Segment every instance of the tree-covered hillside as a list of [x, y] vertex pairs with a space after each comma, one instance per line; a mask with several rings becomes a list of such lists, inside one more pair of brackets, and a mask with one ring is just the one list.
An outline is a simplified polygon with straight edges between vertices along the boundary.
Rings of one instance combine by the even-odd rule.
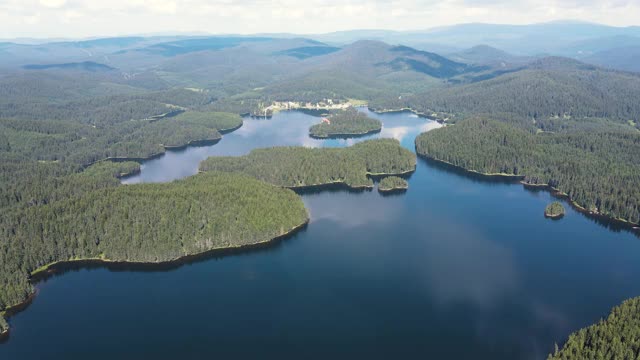
[[79, 164], [87, 164], [109, 157], [145, 158], [155, 154], [164, 152], [164, 146], [176, 146], [185, 145], [192, 141], [203, 140], [216, 140], [221, 137], [219, 130], [236, 128], [242, 124], [242, 119], [237, 115], [225, 113], [210, 113], [189, 112], [155, 121], [145, 120], [128, 121], [123, 123], [105, 126], [100, 128], [71, 121], [52, 121], [12, 119], [0, 119], [0, 152], [5, 151], [26, 156], [34, 160], [55, 161], [64, 161]]
[[81, 172], [86, 165], [111, 157], [139, 159], [165, 152], [165, 146], [180, 146], [199, 141], [217, 141], [221, 136], [219, 131], [233, 129], [242, 124], [242, 119], [237, 115], [225, 113], [212, 113], [186, 112], [177, 116], [153, 121], [144, 120], [128, 122], [103, 128], [99, 128], [70, 121], [18, 120], [0, 120], [0, 208], [29, 204], [45, 204], [49, 202], [89, 188], [95, 188], [113, 184], [118, 182], [114, 177], [91, 177], [92, 181], [86, 182], [88, 176], [103, 168], [116, 174], [132, 173], [138, 170], [138, 164], [123, 163], [116, 166], [104, 165], [88, 168], [92, 170]]
[[334, 183], [342, 183], [352, 188], [371, 187], [373, 183], [367, 174], [400, 174], [414, 171], [416, 164], [416, 159], [413, 153], [401, 147], [397, 140], [389, 139], [367, 140], [347, 148], [328, 148], [278, 147], [254, 150], [245, 156], [235, 157], [211, 157], [200, 164], [201, 171], [218, 171], [248, 174], [258, 179], [280, 186], [293, 188], [324, 185]]
[[601, 360], [637, 359], [640, 352], [640, 297], [624, 301], [621, 305], [614, 307], [608, 317], [591, 326], [582, 329], [570, 335], [563, 347], [548, 356], [548, 360], [577, 360], [588, 359]]
[[416, 148], [419, 155], [443, 161], [465, 169], [490, 174], [522, 175], [525, 183], [536, 185], [546, 184], [566, 194], [576, 203], [587, 210], [634, 223], [640, 223], [640, 193], [636, 185], [640, 179], [640, 134], [629, 126], [626, 131], [604, 125], [591, 131], [575, 130], [556, 133], [537, 132], [523, 129], [512, 124], [481, 118], [473, 118], [439, 129], [422, 134], [416, 140]]
[[24, 300], [33, 290], [28, 280], [30, 273], [42, 266], [59, 261], [86, 259], [102, 259], [106, 261], [147, 262], [158, 263], [212, 250], [258, 244], [283, 235], [307, 222], [307, 213], [301, 200], [294, 192], [269, 185], [246, 176], [236, 174], [208, 173], [165, 184], [146, 184], [103, 188], [44, 205], [23, 207], [4, 214], [0, 219], [0, 310]]
[[640, 75], [604, 69], [567, 59], [557, 58], [546, 58], [535, 62], [522, 70], [505, 74], [491, 79], [464, 85], [458, 85], [430, 90], [418, 95], [400, 98], [391, 96], [370, 104], [374, 108], [400, 108], [409, 107], [424, 113], [441, 112], [458, 115], [509, 113], [534, 119], [542, 119], [552, 117], [565, 117], [577, 119], [588, 117], [607, 118], [625, 122], [640, 119], [640, 104], [637, 100], [640, 96]]

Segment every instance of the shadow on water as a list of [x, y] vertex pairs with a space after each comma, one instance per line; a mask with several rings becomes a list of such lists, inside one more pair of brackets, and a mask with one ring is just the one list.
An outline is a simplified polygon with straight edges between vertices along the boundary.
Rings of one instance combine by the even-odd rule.
[[191, 265], [211, 260], [219, 260], [231, 256], [243, 256], [251, 254], [271, 252], [276, 250], [289, 240], [301, 233], [307, 232], [308, 222], [307, 222], [291, 232], [267, 242], [242, 246], [234, 248], [229, 248], [215, 249], [199, 254], [186, 256], [179, 259], [165, 262], [155, 263], [129, 262], [106, 262], [98, 260], [88, 260], [60, 263], [53, 265], [46, 271], [37, 274], [30, 279], [32, 283], [46, 282], [50, 278], [59, 276], [69, 272], [74, 272], [87, 269], [106, 269], [113, 272], [163, 272], [176, 270], [184, 266]]
[[366, 176], [376, 182], [378, 182], [384, 178], [387, 177], [393, 176], [408, 180], [412, 177], [415, 172], [416, 171], [412, 171], [406, 173], [394, 175], [378, 175], [370, 174]]
[[294, 111], [297, 111], [307, 115], [318, 117], [326, 116], [330, 115], [330, 111], [329, 110], [321, 109], [297, 109]]
[[547, 186], [529, 186], [519, 183], [523, 177], [495, 176], [481, 174], [467, 171], [462, 168], [425, 157], [418, 156], [419, 161], [429, 167], [436, 168], [455, 175], [463, 177], [477, 183], [502, 185], [506, 184], [508, 185], [521, 184], [526, 191], [533, 193], [548, 192], [554, 197], [565, 202], [575, 210], [583, 215], [588, 219], [601, 226], [616, 233], [623, 231], [627, 231], [640, 238], [640, 232], [635, 225], [619, 220], [613, 219], [606, 216], [590, 212], [577, 206], [569, 200], [568, 196], [562, 194]]
[[383, 197], [397, 197], [404, 196], [408, 190], [409, 189], [394, 189], [396, 190], [386, 191], [379, 191], [379, 194]]
[[293, 191], [300, 195], [313, 195], [327, 192], [330, 193], [358, 193], [369, 192], [373, 190], [373, 187], [354, 188], [347, 185], [343, 183], [334, 183], [330, 184], [318, 185], [311, 186], [292, 188]]
[[498, 185], [511, 184], [517, 184], [525, 177], [521, 176], [513, 176], [487, 175], [468, 171], [460, 167], [429, 158], [418, 155], [418, 161], [429, 167], [437, 168], [445, 172], [457, 175], [473, 181], [475, 183], [494, 184]]
[[[529, 186], [523, 184], [523, 188], [528, 192], [532, 193], [549, 192], [553, 197], [566, 203], [570, 206], [577, 212], [585, 216], [586, 218], [610, 231], [617, 233], [624, 231], [629, 232], [640, 238], [640, 231], [636, 226], [629, 223], [602, 215], [590, 212], [584, 209], [579, 207], [571, 201], [568, 196], [561, 193], [548, 186]], [[554, 220], [562, 220], [562, 218], [555, 218]]]
[[322, 140], [329, 140], [334, 139], [343, 140], [363, 138], [367, 137], [371, 135], [378, 134], [381, 132], [381, 129], [377, 129], [365, 133], [355, 134], [332, 134], [328, 136], [325, 137], [313, 135], [314, 134], [309, 134], [309, 137], [313, 139]]
[[[316, 185], [301, 187], [292, 188], [293, 191], [300, 195], [312, 195], [326, 192], [331, 193], [357, 193], [370, 192], [374, 190], [374, 186], [368, 187], [351, 187], [343, 183], [332, 183], [330, 184]], [[375, 182], [377, 182], [383, 178], [390, 176], [391, 175], [366, 175]], [[414, 173], [412, 172], [398, 175], [393, 175], [409, 180]]]
[[[34, 285], [68, 273], [94, 269], [106, 269], [112, 272], [165, 272], [177, 270], [182, 267], [212, 260], [218, 260], [232, 256], [244, 256], [275, 251], [284, 245], [284, 243], [296, 236], [307, 231], [308, 221], [285, 235], [277, 237], [270, 241], [233, 248], [214, 249], [200, 254], [186, 256], [175, 260], [157, 263], [127, 262], [106, 262], [98, 260], [85, 260], [69, 262], [63, 262], [52, 265], [45, 271], [39, 273], [30, 278], [30, 282]], [[36, 291], [23, 302], [6, 310], [6, 318], [9, 318], [27, 309], [39, 293], [36, 287]], [[8, 342], [10, 338], [10, 331], [0, 336], [0, 344]]]

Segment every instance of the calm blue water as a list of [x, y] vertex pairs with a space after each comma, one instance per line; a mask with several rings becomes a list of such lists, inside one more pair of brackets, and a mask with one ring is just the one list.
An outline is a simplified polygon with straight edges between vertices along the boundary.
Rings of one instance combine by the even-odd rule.
[[[164, 272], [117, 271], [101, 268], [74, 270], [40, 283], [38, 296], [27, 310], [11, 318], [11, 339], [0, 347], [0, 359], [84, 359], [319, 358], [542, 359], [572, 331], [596, 321], [622, 300], [640, 294], [640, 240], [631, 233], [611, 231], [567, 207], [567, 215], [560, 221], [545, 220], [542, 210], [553, 198], [546, 192], [526, 191], [521, 185], [479, 181], [421, 161], [405, 194], [383, 197], [375, 191], [360, 192], [330, 191], [302, 195], [312, 217], [307, 229], [271, 248], [243, 254], [204, 260]], [[243, 128], [224, 137], [217, 145], [174, 152], [145, 164], [141, 175], [127, 182], [166, 181], [195, 173], [198, 161], [211, 155], [244, 154], [252, 148], [281, 144], [300, 144], [308, 146], [344, 146], [352, 141], [322, 141], [306, 138], [308, 126], [319, 119], [299, 113], [280, 113], [270, 120], [246, 120]], [[385, 123], [380, 136], [400, 138], [404, 146], [413, 150], [414, 136], [436, 124], [404, 113], [375, 115]]]

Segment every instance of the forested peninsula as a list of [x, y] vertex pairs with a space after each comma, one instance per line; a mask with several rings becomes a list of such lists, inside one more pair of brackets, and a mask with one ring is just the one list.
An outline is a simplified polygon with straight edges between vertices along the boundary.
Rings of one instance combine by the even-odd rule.
[[548, 356], [548, 360], [616, 359], [637, 359], [640, 352], [640, 297], [624, 301], [621, 305], [614, 307], [608, 317], [599, 321], [598, 323], [582, 329], [570, 335], [563, 347]]
[[[235, 248], [259, 244], [287, 234], [305, 224], [309, 217], [300, 197], [290, 190], [273, 186], [241, 174], [217, 173], [206, 173], [170, 183], [107, 187], [56, 201], [45, 205], [16, 208], [0, 218], [0, 234], [3, 240], [0, 244], [0, 309], [6, 309], [25, 300], [34, 291], [29, 279], [31, 273], [52, 263], [90, 259], [114, 262], [158, 263], [219, 249]], [[0, 326], [6, 328], [6, 322], [2, 319]]]
[[585, 211], [636, 224], [640, 223], [640, 191], [636, 185], [640, 180], [640, 133], [631, 127], [626, 128], [605, 123], [584, 121], [572, 128], [570, 121], [565, 121], [569, 127], [556, 132], [545, 132], [537, 128], [515, 125], [482, 117], [477, 117], [461, 121], [456, 124], [422, 134], [416, 138], [416, 150], [419, 155], [448, 163], [467, 170], [487, 174], [520, 175], [524, 184], [534, 186], [547, 186], [569, 197], [577, 206]]
[[347, 148], [324, 148], [280, 147], [253, 150], [247, 156], [233, 157], [211, 157], [201, 163], [200, 167], [201, 171], [212, 171], [233, 172], [246, 174], [275, 185], [291, 188], [299, 188], [339, 183], [352, 188], [369, 188], [373, 186], [373, 182], [367, 175], [395, 175], [414, 172], [416, 164], [416, 156], [410, 151], [403, 148], [396, 139], [376, 139], [364, 141]]
[[[243, 246], [270, 240], [306, 222], [306, 211], [299, 197], [292, 193], [242, 176], [229, 174], [207, 174], [172, 184], [120, 186], [120, 177], [138, 172], [140, 167], [139, 161], [162, 153], [168, 148], [219, 141], [222, 134], [242, 126], [242, 118], [236, 114], [180, 110], [168, 117], [149, 116], [136, 120], [119, 117], [92, 117], [90, 122], [71, 116], [72, 120], [46, 120], [0, 119], [0, 278], [0, 317], [4, 316], [3, 311], [24, 301], [34, 292], [28, 278], [32, 272], [51, 263], [87, 259], [100, 261], [161, 262], [220, 248]], [[3, 318], [0, 322], [0, 333], [9, 327]], [[206, 199], [208, 203], [204, 205], [198, 202]]]
[[311, 126], [309, 132], [310, 136], [316, 138], [331, 138], [338, 137], [340, 138], [361, 136], [381, 131], [382, 124], [379, 120], [368, 117], [366, 114], [360, 112], [355, 108], [351, 107], [344, 110], [339, 111], [330, 116], [325, 120], [318, 124]]
[[84, 165], [108, 158], [120, 158], [143, 159], [164, 153], [166, 147], [179, 147], [198, 142], [210, 143], [221, 139], [220, 132], [241, 127], [242, 121], [240, 116], [227, 113], [205, 112], [184, 112], [179, 115], [159, 120], [134, 120], [96, 125], [91, 125], [77, 122], [52, 120], [47, 121], [33, 120], [0, 119], [0, 152], [7, 151], [38, 160], [47, 161], [62, 161]]

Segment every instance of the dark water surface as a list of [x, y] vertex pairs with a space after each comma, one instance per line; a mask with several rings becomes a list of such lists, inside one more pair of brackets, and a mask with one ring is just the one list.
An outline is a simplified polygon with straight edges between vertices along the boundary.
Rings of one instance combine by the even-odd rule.
[[[547, 192], [525, 190], [521, 185], [482, 181], [419, 160], [417, 170], [410, 179], [407, 193], [384, 197], [376, 192], [326, 191], [302, 195], [312, 217], [308, 228], [271, 248], [237, 255], [206, 259], [168, 271], [116, 271], [100, 267], [70, 271], [38, 284], [39, 294], [27, 310], [11, 318], [12, 332], [9, 342], [0, 346], [0, 359], [212, 359], [241, 358], [264, 359], [352, 358], [509, 359], [544, 359], [556, 342], [561, 343], [571, 331], [596, 321], [622, 300], [640, 294], [640, 240], [632, 233], [612, 231], [567, 207], [566, 217], [558, 222], [543, 218], [544, 206], [554, 198]], [[144, 164], [142, 174], [125, 182], [169, 181], [195, 173], [199, 161], [212, 155], [241, 155], [257, 147], [277, 145], [346, 146], [354, 140], [314, 140], [307, 137], [308, 127], [319, 119], [300, 113], [287, 111], [269, 120], [246, 120], [243, 127], [213, 146], [180, 150]], [[412, 150], [415, 135], [438, 125], [407, 113], [374, 115], [385, 123], [383, 131], [370, 137], [395, 137]]]

